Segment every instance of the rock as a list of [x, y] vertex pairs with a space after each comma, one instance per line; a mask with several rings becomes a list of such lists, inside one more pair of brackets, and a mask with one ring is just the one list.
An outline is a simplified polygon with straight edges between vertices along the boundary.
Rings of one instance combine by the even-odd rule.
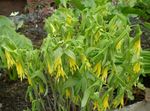
[[0, 102], [0, 110], [2, 108], [2, 104]]
[[145, 100], [148, 102], [150, 102], [150, 88], [146, 88], [145, 91]]
[[144, 101], [140, 101], [142, 102], [138, 102], [132, 105], [127, 106], [121, 109], [117, 109], [113, 111], [150, 111], [150, 102]]

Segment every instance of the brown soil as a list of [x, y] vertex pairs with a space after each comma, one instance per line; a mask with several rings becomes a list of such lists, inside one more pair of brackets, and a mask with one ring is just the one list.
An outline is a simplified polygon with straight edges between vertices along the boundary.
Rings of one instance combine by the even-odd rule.
[[1, 106], [0, 111], [22, 111], [28, 107], [30, 107], [31, 106], [29, 102], [30, 101], [26, 101], [25, 98], [27, 87], [28, 85], [26, 81], [21, 81], [23, 82], [18, 81], [14, 81], [8, 80], [8, 78], [6, 74], [4, 73], [2, 73], [2, 76], [0, 78], [0, 102]]
[[4, 15], [8, 16], [13, 12], [19, 11], [20, 13], [24, 11], [24, 8], [26, 4], [26, 0], [0, 0], [0, 15]]

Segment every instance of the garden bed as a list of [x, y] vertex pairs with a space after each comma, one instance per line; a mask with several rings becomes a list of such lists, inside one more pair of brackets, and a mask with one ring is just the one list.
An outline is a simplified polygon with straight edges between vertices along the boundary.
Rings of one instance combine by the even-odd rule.
[[1, 72], [2, 75], [0, 78], [0, 102], [1, 108], [0, 106], [0, 111], [23, 111], [23, 110], [28, 108], [26, 107], [31, 107], [31, 103], [29, 101], [25, 100], [25, 97], [28, 84], [27, 81], [24, 81], [20, 82], [19, 80], [15, 81], [8, 80], [9, 76], [8, 78], [6, 73], [4, 74], [2, 74], [4, 72]]
[[[1, 86], [0, 93], [0, 104], [2, 105], [0, 109], [0, 111], [21, 111], [26, 108], [31, 106], [31, 103], [27, 102], [25, 99], [25, 94], [28, 86], [27, 81], [19, 82], [21, 81], [11, 81], [7, 79], [9, 77], [3, 76], [2, 76], [0, 80], [0, 88]], [[20, 17], [25, 23], [24, 23], [23, 27], [18, 30], [17, 31], [23, 34], [27, 37], [31, 39], [33, 43], [35, 48], [39, 48], [40, 47], [43, 40], [46, 36], [47, 34], [45, 30], [44, 29], [44, 21], [43, 21], [48, 15], [41, 17], [41, 13], [37, 12], [33, 12], [35, 13], [25, 15], [17, 16], [15, 17]], [[135, 103], [139, 101], [143, 101], [145, 97], [145, 93], [144, 91], [137, 88], [134, 88], [133, 93], [134, 91], [135, 100], [133, 101], [131, 101], [125, 98], [125, 105], [129, 105]], [[150, 40], [149, 36], [150, 34], [149, 30], [147, 30], [143, 28], [144, 34], [143, 32], [142, 39], [142, 45], [143, 49], [145, 49], [150, 48]], [[149, 87], [150, 83], [149, 85], [150, 78], [148, 77], [144, 77], [139, 78], [141, 79], [146, 87]], [[53, 8], [50, 13], [49, 13], [50, 15], [53, 11]], [[51, 92], [49, 96], [52, 97]], [[47, 108], [48, 110], [49, 111], [49, 108]], [[14, 18], [16, 19], [18, 18]]]

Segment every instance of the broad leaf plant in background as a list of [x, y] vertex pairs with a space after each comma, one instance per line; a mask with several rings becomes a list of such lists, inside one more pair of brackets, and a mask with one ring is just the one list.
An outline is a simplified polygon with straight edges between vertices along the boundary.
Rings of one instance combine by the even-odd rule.
[[[8, 70], [8, 74], [10, 78], [10, 79], [15, 80], [18, 78], [22, 81], [23, 79], [27, 79], [29, 84], [28, 91], [27, 89], [27, 94], [32, 102], [33, 106], [38, 103], [42, 103], [39, 100], [40, 96], [39, 92], [42, 92], [43, 90], [43, 86], [45, 86], [45, 90], [43, 91], [47, 92], [46, 90], [48, 86], [47, 85], [46, 79], [44, 75], [43, 74], [43, 66], [40, 60], [40, 51], [36, 49], [33, 49], [33, 47], [31, 41], [24, 36], [20, 34], [15, 31], [15, 26], [12, 21], [11, 21], [7, 18], [3, 16], [0, 16], [0, 59], [0, 68], [6, 69]], [[34, 106], [32, 110], [35, 111]], [[34, 93], [33, 91], [34, 89]]]
[[[46, 111], [46, 103], [51, 100], [52, 104], [49, 104], [50, 109], [54, 111], [68, 111], [73, 110], [90, 111], [94, 110], [105, 111], [108, 109], [116, 108], [124, 106], [124, 98], [125, 96], [132, 100], [134, 98], [132, 94], [133, 87], [140, 86], [139, 77], [142, 73], [149, 73], [149, 55], [149, 51], [141, 51], [141, 42], [140, 37], [142, 33], [139, 25], [135, 26], [136, 32], [135, 37], [130, 37], [131, 28], [127, 17], [122, 14], [112, 3], [106, 0], [92, 0], [94, 1], [84, 0], [80, 2], [73, 2], [73, 0], [57, 0], [58, 4], [60, 1], [60, 6], [50, 17], [45, 20], [45, 28], [47, 32], [47, 36], [43, 41], [43, 43], [40, 49], [34, 49], [30, 40], [15, 31], [13, 23], [7, 17], [0, 16], [0, 62], [1, 68], [9, 70], [9, 75], [11, 79], [15, 79], [19, 78], [20, 80], [27, 79], [29, 84], [27, 91], [27, 97], [32, 103], [31, 111]], [[49, 91], [53, 99], [45, 101], [44, 97], [49, 97]], [[30, 111], [29, 107], [26, 111]]]

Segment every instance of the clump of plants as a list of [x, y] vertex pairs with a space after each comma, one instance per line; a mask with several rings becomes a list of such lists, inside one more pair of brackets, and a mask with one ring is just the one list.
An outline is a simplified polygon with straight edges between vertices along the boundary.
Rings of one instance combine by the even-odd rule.
[[[124, 96], [127, 94], [130, 99], [133, 99], [132, 91], [132, 87], [138, 85], [138, 78], [140, 74], [141, 70], [141, 60], [140, 55], [141, 51], [140, 42], [140, 38], [141, 32], [139, 26], [137, 26], [137, 30], [135, 38], [131, 38], [129, 34], [130, 32], [130, 26], [129, 26], [126, 18], [120, 13], [116, 13], [116, 15], [112, 15], [111, 12], [112, 10], [109, 8], [111, 4], [109, 3], [97, 4], [95, 7], [87, 8], [81, 11], [68, 8], [60, 8], [50, 17], [46, 21], [45, 27], [46, 27], [48, 33], [48, 37], [44, 41], [42, 48], [45, 59], [45, 65], [50, 76], [50, 77], [54, 79], [53, 85], [57, 89], [55, 93], [59, 93], [63, 97], [69, 100], [68, 104], [73, 103], [81, 108], [79, 109], [82, 110], [91, 111], [92, 109], [96, 110], [105, 110], [110, 108], [114, 108], [124, 105]], [[58, 106], [63, 103], [59, 102], [59, 96], [57, 100]]]
[[52, 96], [51, 104], [49, 104], [50, 109], [54, 111], [68, 111], [73, 110], [90, 111], [94, 110], [105, 111], [108, 109], [119, 108], [124, 106], [124, 98], [125, 96], [132, 100], [135, 98], [132, 93], [133, 87], [141, 87], [141, 83], [139, 81], [139, 76], [143, 73], [149, 73], [149, 51], [142, 51], [140, 37], [142, 33], [138, 24], [136, 27], [135, 36], [131, 38], [130, 33], [131, 29], [128, 22], [128, 18], [121, 13], [115, 7], [112, 3], [106, 0], [82, 1], [77, 4], [72, 5], [73, 1], [60, 0], [60, 6], [53, 14], [53, 15], [45, 20], [45, 28], [48, 34], [44, 40], [40, 49], [34, 49], [30, 40], [16, 32], [13, 23], [8, 19], [2, 16], [0, 18], [0, 42], [0, 63], [3, 68], [14, 71], [8, 74], [14, 79], [20, 78], [22, 80], [27, 78], [29, 85], [26, 96], [32, 103], [32, 108], [26, 111], [47, 111], [44, 97], [48, 97], [48, 92], [51, 92]]
[[11, 80], [17, 80], [18, 78], [22, 81], [23, 79], [27, 79], [29, 84], [28, 90], [27, 91], [27, 95], [32, 103], [33, 105], [33, 106], [32, 110], [35, 111], [34, 103], [35, 104], [41, 103], [39, 101], [40, 94], [39, 96], [39, 89], [41, 92], [41, 88], [43, 85], [43, 83], [45, 87], [49, 87], [47, 86], [46, 85], [46, 80], [44, 75], [43, 74], [43, 70], [40, 59], [40, 51], [33, 48], [32, 42], [23, 35], [20, 34], [16, 32], [15, 26], [12, 21], [11, 21], [7, 18], [3, 16], [0, 16], [0, 59], [0, 68], [8, 71], [8, 76], [9, 76]]

